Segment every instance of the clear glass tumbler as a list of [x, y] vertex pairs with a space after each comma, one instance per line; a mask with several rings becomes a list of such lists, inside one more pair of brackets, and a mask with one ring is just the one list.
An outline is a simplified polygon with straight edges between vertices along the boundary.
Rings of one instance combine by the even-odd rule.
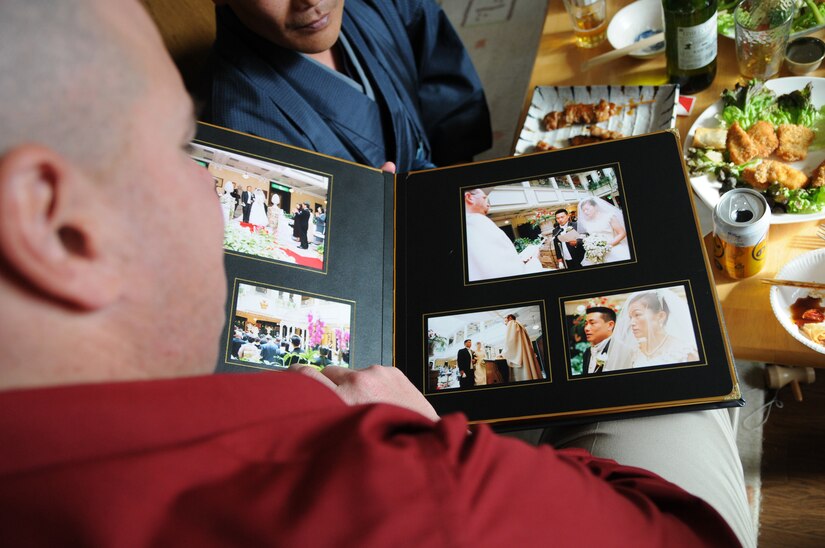
[[604, 41], [607, 27], [606, 12], [606, 0], [563, 0], [565, 8], [570, 17], [572, 23], [577, 46], [585, 48], [592, 48]]
[[793, 18], [795, 14], [795, 0], [743, 0], [734, 10], [736, 54], [740, 73], [747, 78], [766, 80], [779, 72], [783, 60]]

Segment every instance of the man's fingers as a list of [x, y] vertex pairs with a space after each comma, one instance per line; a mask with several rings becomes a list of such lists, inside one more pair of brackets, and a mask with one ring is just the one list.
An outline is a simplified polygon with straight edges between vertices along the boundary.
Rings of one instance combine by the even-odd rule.
[[335, 386], [342, 384], [348, 376], [356, 373], [355, 371], [346, 367], [334, 366], [326, 366], [320, 374], [326, 378], [330, 382], [334, 383]]
[[[334, 391], [337, 387], [337, 384], [328, 378], [314, 367], [296, 364], [294, 364], [289, 367], [289, 371], [307, 376], [325, 385]], [[325, 370], [330, 368], [328, 366]]]

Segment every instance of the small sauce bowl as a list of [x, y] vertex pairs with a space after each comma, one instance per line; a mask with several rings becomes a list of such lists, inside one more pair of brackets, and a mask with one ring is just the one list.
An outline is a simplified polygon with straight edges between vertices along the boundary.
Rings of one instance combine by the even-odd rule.
[[825, 57], [825, 42], [815, 37], [800, 37], [789, 42], [786, 48], [785, 60], [788, 70], [795, 75], [805, 75], [819, 68], [820, 65]]

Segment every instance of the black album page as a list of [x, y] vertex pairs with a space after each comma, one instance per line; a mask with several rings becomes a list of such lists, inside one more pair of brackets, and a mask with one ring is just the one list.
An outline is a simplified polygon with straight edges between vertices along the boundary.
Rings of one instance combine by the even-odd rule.
[[742, 405], [741, 397], [690, 192], [676, 132], [668, 131], [585, 146], [400, 175], [396, 187], [396, 363], [440, 413], [463, 411], [471, 421], [493, 422], [500, 426], [523, 425], [595, 415], [623, 416], [690, 408]]
[[227, 286], [226, 322], [221, 340], [217, 372], [283, 371], [293, 363], [355, 367], [392, 362], [393, 223], [393, 176], [375, 169], [202, 123], [190, 148], [191, 156], [211, 173], [224, 219], [224, 243]]

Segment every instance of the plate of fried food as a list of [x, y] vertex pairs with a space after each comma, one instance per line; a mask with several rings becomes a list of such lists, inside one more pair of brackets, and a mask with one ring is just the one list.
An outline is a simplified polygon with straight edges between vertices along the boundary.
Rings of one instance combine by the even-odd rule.
[[762, 82], [755, 80], [723, 92], [720, 99], [701, 114], [690, 129], [684, 143], [684, 153], [694, 191], [710, 208], [714, 208], [724, 193], [734, 188], [743, 187], [756, 189], [764, 195], [772, 209], [771, 223], [793, 223], [825, 218], [825, 78], [791, 77]]
[[514, 150], [515, 155], [563, 148], [675, 128], [678, 87], [674, 85], [648, 86], [602, 86], [537, 86], [534, 91], [530, 106]]
[[[786, 286], [772, 286], [770, 292], [770, 300], [773, 311], [781, 325], [796, 339], [806, 346], [825, 355], [825, 290]], [[778, 279], [825, 284], [825, 247], [811, 251], [799, 256], [782, 267], [777, 275]]]

